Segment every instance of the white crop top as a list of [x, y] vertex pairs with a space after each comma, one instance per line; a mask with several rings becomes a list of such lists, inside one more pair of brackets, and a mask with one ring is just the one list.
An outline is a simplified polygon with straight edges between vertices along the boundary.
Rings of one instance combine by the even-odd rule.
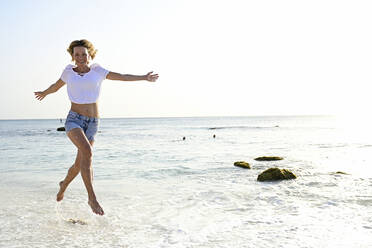
[[67, 91], [71, 102], [79, 104], [83, 104], [94, 103], [98, 100], [102, 81], [105, 79], [109, 71], [103, 68], [98, 64], [92, 64], [90, 67], [90, 71], [82, 75], [80, 75], [72, 69], [76, 66], [69, 64], [64, 70], [60, 78], [64, 82], [67, 84]]

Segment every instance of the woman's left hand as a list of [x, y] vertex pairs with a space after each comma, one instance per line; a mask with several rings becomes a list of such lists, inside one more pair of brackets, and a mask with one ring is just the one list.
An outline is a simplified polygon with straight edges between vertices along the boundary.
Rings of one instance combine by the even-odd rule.
[[155, 82], [158, 78], [159, 77], [158, 74], [151, 74], [154, 72], [152, 71], [146, 74], [146, 80], [151, 82]]

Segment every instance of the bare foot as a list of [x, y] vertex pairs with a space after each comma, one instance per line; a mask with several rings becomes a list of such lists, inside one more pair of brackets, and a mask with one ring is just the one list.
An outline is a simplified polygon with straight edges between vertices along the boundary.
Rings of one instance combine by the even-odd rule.
[[89, 204], [91, 208], [94, 213], [100, 215], [104, 215], [104, 211], [103, 210], [97, 201], [98, 200], [89, 200], [88, 203]]
[[65, 188], [64, 190], [63, 186], [63, 182], [62, 180], [59, 184], [60, 188], [59, 192], [57, 194], [57, 201], [61, 201], [63, 199], [64, 195]]

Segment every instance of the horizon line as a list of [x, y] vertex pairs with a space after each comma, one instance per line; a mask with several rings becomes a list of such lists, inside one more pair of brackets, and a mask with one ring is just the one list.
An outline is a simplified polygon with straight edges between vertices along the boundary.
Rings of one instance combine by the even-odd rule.
[[[288, 114], [284, 115], [214, 115], [186, 116], [157, 116], [159, 117], [152, 116], [130, 117], [132, 116], [122, 117], [100, 117], [100, 119], [145, 119], [166, 118], [211, 118], [232, 117], [333, 117], [338, 116], [335, 114]], [[64, 120], [66, 118], [22, 118], [4, 119], [0, 118], [0, 121], [24, 120], [60, 120], [60, 119]]]

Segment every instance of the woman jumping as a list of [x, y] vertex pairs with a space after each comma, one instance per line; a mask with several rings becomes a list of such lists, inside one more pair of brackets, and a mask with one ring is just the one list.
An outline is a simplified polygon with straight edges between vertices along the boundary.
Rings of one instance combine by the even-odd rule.
[[109, 71], [97, 64], [89, 65], [90, 60], [95, 58], [96, 50], [90, 41], [84, 40], [74, 40], [67, 49], [76, 65], [67, 65], [62, 74], [59, 80], [44, 91], [34, 92], [36, 99], [41, 100], [49, 94], [54, 93], [66, 84], [69, 98], [71, 102], [71, 108], [67, 116], [65, 124], [65, 128], [67, 135], [78, 150], [75, 162], [69, 169], [65, 179], [59, 183], [60, 188], [57, 194], [57, 202], [62, 200], [66, 189], [71, 182], [77, 175], [80, 171], [88, 194], [88, 202], [93, 212], [100, 215], [105, 214], [97, 200], [93, 188], [92, 182], [93, 178], [92, 167], [92, 148], [94, 141], [94, 137], [97, 132], [99, 122], [98, 105], [97, 101], [100, 93], [101, 84], [104, 79], [126, 81], [131, 81], [146, 80], [151, 82], [155, 82], [159, 76], [151, 72], [141, 76], [137, 75], [121, 74]]

